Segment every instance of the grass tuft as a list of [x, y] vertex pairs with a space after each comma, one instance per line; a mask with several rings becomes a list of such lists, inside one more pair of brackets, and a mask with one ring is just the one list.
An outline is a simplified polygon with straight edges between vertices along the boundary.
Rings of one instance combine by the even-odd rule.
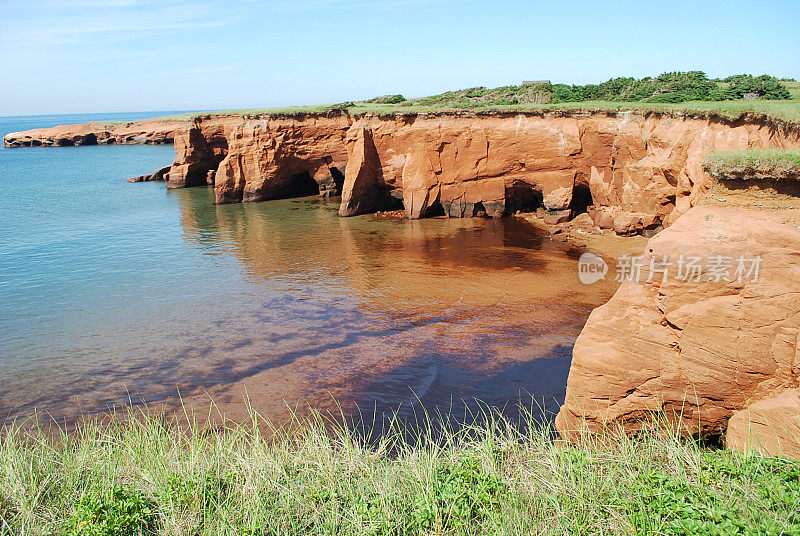
[[139, 412], [108, 421], [87, 420], [71, 433], [46, 431], [26, 423], [5, 427], [0, 438], [0, 534], [65, 534], [79, 536], [326, 534], [360, 535], [449, 534], [800, 534], [800, 462], [707, 449], [695, 441], [682, 439], [665, 424], [635, 438], [618, 437], [567, 445], [554, 441], [551, 428], [539, 426], [514, 426], [487, 411], [472, 423], [457, 427], [418, 430], [414, 436], [397, 424], [373, 439], [315, 414], [278, 429], [254, 415], [251, 422], [208, 429], [191, 419], [181, 422]]
[[735, 151], [718, 151], [708, 153], [704, 159], [703, 166], [705, 170], [715, 176], [720, 177], [738, 179], [789, 179], [800, 180], [800, 150], [770, 149], [747, 149]]

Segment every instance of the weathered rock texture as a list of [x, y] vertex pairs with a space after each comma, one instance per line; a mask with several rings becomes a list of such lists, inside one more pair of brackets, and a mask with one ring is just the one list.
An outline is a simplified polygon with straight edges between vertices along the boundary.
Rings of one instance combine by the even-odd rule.
[[92, 122], [74, 125], [68, 125], [10, 133], [4, 136], [3, 141], [5, 147], [10, 148], [40, 146], [71, 146], [109, 144], [165, 144], [172, 143], [177, 133], [187, 128], [187, 121], [163, 121], [149, 120], [132, 122]]
[[236, 123], [222, 119], [211, 122], [204, 122], [196, 121], [176, 134], [174, 142], [176, 154], [176, 158], [170, 171], [167, 186], [171, 188], [178, 188], [194, 186], [213, 185], [215, 171], [228, 152], [228, 139]]
[[[227, 138], [227, 153], [217, 166], [207, 168], [212, 171], [216, 169], [214, 181], [217, 204], [244, 201], [257, 201], [311, 194], [341, 188], [343, 173], [347, 160], [346, 136], [351, 124], [348, 116], [339, 115], [331, 117], [312, 116], [299, 118], [284, 118], [238, 121], [238, 125], [231, 128]], [[199, 122], [198, 127], [204, 135], [209, 129], [205, 122]], [[179, 152], [173, 167], [183, 165]], [[211, 119], [211, 125], [216, 124], [216, 120]], [[180, 146], [176, 140], [176, 150]]]
[[[800, 328], [800, 231], [797, 217], [735, 208], [697, 206], [678, 219], [673, 225], [650, 240], [645, 250], [641, 282], [625, 282], [608, 303], [593, 312], [575, 344], [566, 400], [555, 422], [562, 436], [573, 437], [585, 426], [592, 432], [609, 425], [622, 425], [628, 432], [637, 430], [655, 414], [663, 414], [689, 433], [722, 434], [727, 431], [727, 443], [735, 448], [758, 447], [767, 452], [800, 457]], [[699, 282], [676, 280], [679, 261], [699, 257], [705, 271]], [[739, 257], [761, 258], [757, 282], [751, 273], [740, 280], [736, 273]], [[718, 255], [730, 261], [729, 282], [706, 269]], [[660, 269], [648, 283], [650, 257], [673, 263], [665, 283]], [[752, 261], [744, 266], [748, 271], [753, 267]]]
[[343, 114], [259, 118], [213, 117], [197, 120], [192, 128], [176, 137], [176, 159], [170, 177], [170, 187], [203, 184], [213, 178], [218, 203], [262, 200], [316, 192], [311, 177], [322, 194], [342, 191], [342, 216], [387, 209], [401, 200], [410, 219], [443, 213], [451, 217], [498, 216], [543, 207], [560, 219], [587, 210], [597, 225], [625, 235], [669, 225], [698, 202], [711, 186], [711, 177], [702, 170], [702, 158], [708, 151], [752, 147], [800, 147], [798, 134], [767, 125], [730, 123], [718, 120], [628, 112], [614, 114], [579, 112], [544, 114], [461, 114], [373, 116], [351, 116]]

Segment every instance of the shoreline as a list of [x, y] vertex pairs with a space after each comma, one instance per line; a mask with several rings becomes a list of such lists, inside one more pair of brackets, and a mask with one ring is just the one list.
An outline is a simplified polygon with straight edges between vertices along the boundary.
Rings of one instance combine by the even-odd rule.
[[[634, 427], [644, 412], [659, 407], [658, 397], [676, 395], [669, 389], [646, 394], [653, 383], [676, 382], [670, 389], [677, 391], [707, 374], [714, 378], [702, 391], [709, 402], [696, 401], [686, 412], [695, 418], [698, 433], [725, 434], [728, 419], [779, 405], [778, 414], [793, 420], [794, 348], [783, 333], [793, 330], [794, 305], [783, 303], [793, 284], [780, 269], [790, 267], [799, 212], [782, 205], [797, 197], [797, 192], [772, 192], [773, 183], [749, 183], [757, 191], [741, 194], [728, 182], [721, 186], [704, 170], [704, 159], [710, 150], [800, 147], [800, 131], [760, 123], [720, 121], [717, 117], [664, 116], [661, 112], [444, 112], [354, 116], [341, 109], [321, 113], [279, 114], [252, 118], [229, 115], [196, 117], [186, 130], [174, 130], [176, 158], [169, 171], [161, 170], [169, 188], [214, 184], [216, 204], [261, 201], [318, 193], [323, 196], [341, 194], [340, 217], [369, 213], [396, 214], [400, 205], [409, 219], [442, 216], [461, 218], [526, 214], [522, 217], [557, 240], [614, 258], [661, 248], [677, 257], [682, 248], [704, 251], [709, 243], [733, 258], [735, 244], [747, 243], [748, 253], [768, 257], [767, 285], [692, 285], [659, 285], [650, 280], [622, 285], [610, 302], [594, 310], [577, 341], [567, 387], [567, 399], [597, 390], [590, 398], [573, 403], [556, 426], [565, 437], [582, 411], [596, 429], [616, 423]], [[731, 391], [731, 402], [719, 394], [730, 380], [716, 368], [738, 367], [742, 356], [723, 345], [732, 332], [744, 332], [753, 337], [777, 337], [769, 352], [751, 355], [746, 366], [760, 371], [772, 358], [778, 365], [747, 384], [748, 396]], [[684, 362], [697, 345], [691, 330], [703, 331], [724, 322], [718, 346], [697, 349], [715, 356]], [[758, 306], [757, 300], [774, 302], [787, 316], [772, 315], [756, 330], [739, 311]], [[777, 211], [764, 211], [764, 203], [750, 199], [762, 194], [775, 202]], [[642, 331], [632, 334], [620, 329], [619, 319]], [[65, 135], [80, 136], [80, 145], [93, 133], [66, 131]], [[122, 136], [125, 143], [147, 142], [147, 137]], [[632, 358], [643, 364], [641, 370], [627, 371]], [[631, 351], [626, 345], [645, 344], [647, 350]], [[163, 122], [158, 140], [168, 140]], [[784, 244], [783, 250], [770, 249], [772, 243]], [[588, 378], [603, 378], [587, 388]], [[715, 303], [719, 295], [726, 298], [723, 306]], [[141, 128], [127, 124], [124, 133]], [[122, 132], [101, 138], [115, 140]]]

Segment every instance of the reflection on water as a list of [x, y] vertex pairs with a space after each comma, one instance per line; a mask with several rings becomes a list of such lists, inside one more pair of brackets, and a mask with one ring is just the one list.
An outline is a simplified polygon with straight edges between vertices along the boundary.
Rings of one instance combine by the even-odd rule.
[[551, 407], [563, 397], [572, 345], [591, 309], [609, 299], [614, 284], [580, 285], [575, 264], [580, 252], [547, 240], [524, 221], [513, 218], [497, 220], [471, 219], [387, 220], [369, 216], [339, 219], [337, 200], [307, 198], [214, 207], [212, 192], [203, 188], [169, 191], [156, 184], [126, 184], [122, 179], [162, 165], [171, 156], [149, 147], [82, 148], [3, 151], [0, 259], [0, 412], [6, 419], [38, 409], [67, 420], [131, 400], [174, 404], [178, 392], [188, 406], [207, 409], [210, 397], [224, 414], [237, 419], [245, 413], [245, 399], [263, 415], [282, 419], [288, 407], [334, 409], [337, 400], [347, 413], [357, 407], [406, 413], [417, 403], [429, 408], [461, 407], [461, 401], [479, 399], [498, 406], [542, 400]]
[[282, 413], [285, 403], [330, 408], [336, 399], [349, 411], [355, 406], [405, 413], [419, 402], [429, 409], [461, 408], [464, 401], [478, 399], [500, 407], [535, 401], [554, 407], [563, 397], [573, 342], [592, 308], [607, 300], [613, 290], [610, 285], [583, 286], [577, 279], [576, 260], [581, 252], [548, 240], [522, 219], [473, 219], [383, 220], [375, 217], [339, 218], [337, 201], [309, 198], [240, 205], [209, 206], [210, 193], [202, 190], [178, 191], [184, 238], [210, 255], [229, 255], [236, 258], [255, 292], [252, 298], [257, 312], [245, 323], [237, 325], [237, 333], [216, 332], [213, 337], [230, 338], [227, 358], [203, 373], [205, 387], [216, 402], [233, 407], [246, 395], [269, 413]]

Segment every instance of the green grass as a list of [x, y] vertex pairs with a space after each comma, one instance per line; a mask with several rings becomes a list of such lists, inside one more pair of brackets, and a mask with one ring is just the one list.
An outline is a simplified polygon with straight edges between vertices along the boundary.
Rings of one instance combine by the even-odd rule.
[[337, 105], [325, 104], [322, 105], [295, 106], [266, 108], [243, 109], [227, 110], [221, 110], [197, 112], [190, 112], [165, 116], [160, 116], [152, 119], [159, 120], [183, 120], [188, 121], [196, 118], [205, 116], [224, 115], [247, 116], [272, 115], [290, 115], [311, 114], [324, 113]]
[[[436, 95], [409, 99], [394, 103], [386, 103], [387, 96], [357, 102], [276, 108], [260, 108], [236, 110], [223, 110], [166, 116], [158, 119], [191, 120], [197, 117], [212, 115], [229, 115], [253, 117], [272, 115], [277, 116], [297, 116], [305, 114], [322, 114], [335, 110], [345, 110], [352, 115], [375, 114], [404, 114], [461, 112], [484, 113], [502, 113], [562, 111], [617, 112], [629, 110], [675, 114], [690, 114], [704, 117], [712, 115], [733, 121], [742, 117], [774, 119], [800, 128], [800, 82], [781, 82], [788, 90], [791, 98], [787, 100], [730, 100], [716, 101], [708, 100], [673, 103], [646, 102], [646, 100], [629, 101], [619, 98], [612, 100], [587, 100], [576, 102], [550, 102], [553, 95], [551, 85], [505, 86], [489, 89], [481, 87], [450, 91]], [[723, 89], [731, 84], [716, 81], [717, 86]]]
[[422, 433], [409, 441], [397, 430], [368, 445], [358, 435], [316, 416], [275, 431], [255, 416], [252, 423], [205, 430], [194, 421], [178, 423], [137, 413], [124, 421], [87, 422], [72, 433], [53, 436], [41, 430], [14, 426], [4, 428], [0, 441], [0, 534], [113, 536], [156, 534], [215, 535], [340, 534], [344, 535], [457, 534], [517, 535], [526, 534], [800, 534], [800, 462], [707, 449], [662, 427], [634, 439], [619, 437], [616, 442], [583, 442], [569, 447], [553, 441], [547, 429], [523, 433], [490, 415], [483, 422], [438, 435]]
[[789, 179], [800, 180], [800, 150], [768, 149], [747, 149], [736, 151], [718, 151], [707, 154], [703, 162], [704, 169], [713, 175], [742, 179]]
[[800, 99], [800, 82], [788, 82], [783, 82], [789, 91], [791, 96], [791, 99], [796, 100]]
[[413, 101], [408, 105], [399, 104], [351, 103], [342, 108], [336, 105], [326, 105], [220, 111], [181, 114], [156, 118], [164, 120], [190, 120], [197, 117], [212, 115], [235, 115], [253, 117], [273, 115], [277, 116], [311, 114], [321, 114], [336, 109], [344, 109], [351, 115], [374, 114], [379, 115], [458, 112], [497, 113], [516, 113], [557, 111], [620, 112], [627, 110], [673, 114], [686, 114], [702, 116], [715, 115], [731, 121], [747, 115], [775, 119], [791, 124], [800, 126], [800, 100], [753, 100], [749, 101], [692, 101], [680, 103], [660, 103], [593, 101], [573, 102], [550, 104], [474, 104], [461, 106], [456, 104], [417, 104]]

